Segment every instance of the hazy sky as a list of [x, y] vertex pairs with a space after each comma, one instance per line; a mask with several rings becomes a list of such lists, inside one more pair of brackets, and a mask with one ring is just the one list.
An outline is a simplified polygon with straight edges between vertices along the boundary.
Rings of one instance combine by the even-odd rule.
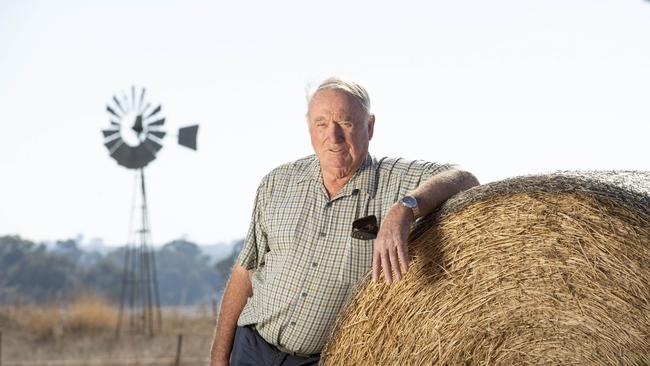
[[[110, 126], [105, 106], [113, 95], [134, 86], [147, 88], [149, 101], [162, 104], [169, 134], [157, 159], [146, 168], [153, 240], [157, 244], [181, 237], [206, 245], [245, 236], [255, 191], [260, 179], [275, 166], [312, 153], [305, 121], [305, 89], [332, 74], [356, 79], [368, 88], [377, 122], [370, 148], [373, 155], [458, 163], [473, 172], [483, 183], [513, 176], [564, 169], [650, 169], [650, 2], [641, 0], [349, 1], [0, 1], [0, 234], [18, 234], [34, 241], [64, 239], [80, 234], [116, 245], [127, 239], [134, 172], [118, 166], [104, 147], [101, 130]], [[199, 152], [177, 146], [173, 134], [178, 127], [199, 122]]]

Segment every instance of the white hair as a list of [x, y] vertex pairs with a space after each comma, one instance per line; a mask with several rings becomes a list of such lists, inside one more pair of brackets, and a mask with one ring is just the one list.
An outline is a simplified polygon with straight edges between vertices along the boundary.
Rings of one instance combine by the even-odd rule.
[[363, 111], [366, 116], [370, 115], [370, 98], [365, 88], [355, 82], [338, 77], [330, 77], [325, 80], [314, 90], [308, 94], [307, 102], [308, 106], [316, 93], [323, 90], [337, 90], [342, 91], [351, 96], [356, 101]]

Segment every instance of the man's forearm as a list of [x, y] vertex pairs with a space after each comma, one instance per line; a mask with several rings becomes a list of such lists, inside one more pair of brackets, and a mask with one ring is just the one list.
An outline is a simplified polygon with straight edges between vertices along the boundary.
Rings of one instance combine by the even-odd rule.
[[479, 185], [479, 181], [470, 173], [464, 170], [452, 169], [435, 175], [423, 183], [410, 194], [418, 200], [418, 208], [421, 216], [425, 216], [431, 212], [442, 203], [452, 196], [462, 191], [470, 188]]
[[211, 353], [211, 366], [228, 365], [230, 355], [237, 326], [238, 319], [248, 299], [252, 294], [252, 287], [249, 272], [242, 266], [236, 264], [227, 285], [221, 302], [218, 320], [215, 330]]

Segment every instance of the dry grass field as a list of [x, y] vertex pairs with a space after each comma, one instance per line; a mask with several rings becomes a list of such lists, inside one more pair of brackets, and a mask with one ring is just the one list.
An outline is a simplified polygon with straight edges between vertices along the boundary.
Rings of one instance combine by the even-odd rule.
[[117, 337], [115, 331], [118, 318], [117, 307], [97, 297], [85, 295], [78, 298], [67, 306], [49, 305], [45, 306], [25, 305], [0, 306], [0, 330], [2, 337], [0, 347], [0, 366], [55, 365], [95, 365], [99, 366], [118, 365], [175, 365], [178, 342], [178, 335], [182, 333], [181, 365], [206, 365], [214, 324], [213, 309], [208, 305], [189, 308], [163, 308], [163, 329], [152, 337], [143, 335], [123, 334]]

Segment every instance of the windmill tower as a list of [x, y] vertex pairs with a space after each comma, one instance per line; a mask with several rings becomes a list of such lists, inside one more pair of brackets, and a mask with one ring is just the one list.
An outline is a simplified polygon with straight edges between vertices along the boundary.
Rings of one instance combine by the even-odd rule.
[[[109, 117], [110, 127], [103, 130], [104, 143], [110, 155], [119, 165], [136, 171], [129, 235], [125, 251], [125, 255], [118, 321], [116, 332], [117, 336], [126, 327], [129, 332], [151, 335], [162, 328], [155, 257], [152, 247], [152, 242], [148, 211], [144, 168], [155, 159], [157, 153], [161, 148], [166, 133], [163, 129], [165, 121], [160, 104], [155, 107], [145, 99], [145, 89], [138, 90], [132, 85], [129, 95], [122, 92], [120, 96], [114, 95], [106, 107]], [[178, 136], [178, 144], [196, 150], [197, 124], [179, 129]]]

